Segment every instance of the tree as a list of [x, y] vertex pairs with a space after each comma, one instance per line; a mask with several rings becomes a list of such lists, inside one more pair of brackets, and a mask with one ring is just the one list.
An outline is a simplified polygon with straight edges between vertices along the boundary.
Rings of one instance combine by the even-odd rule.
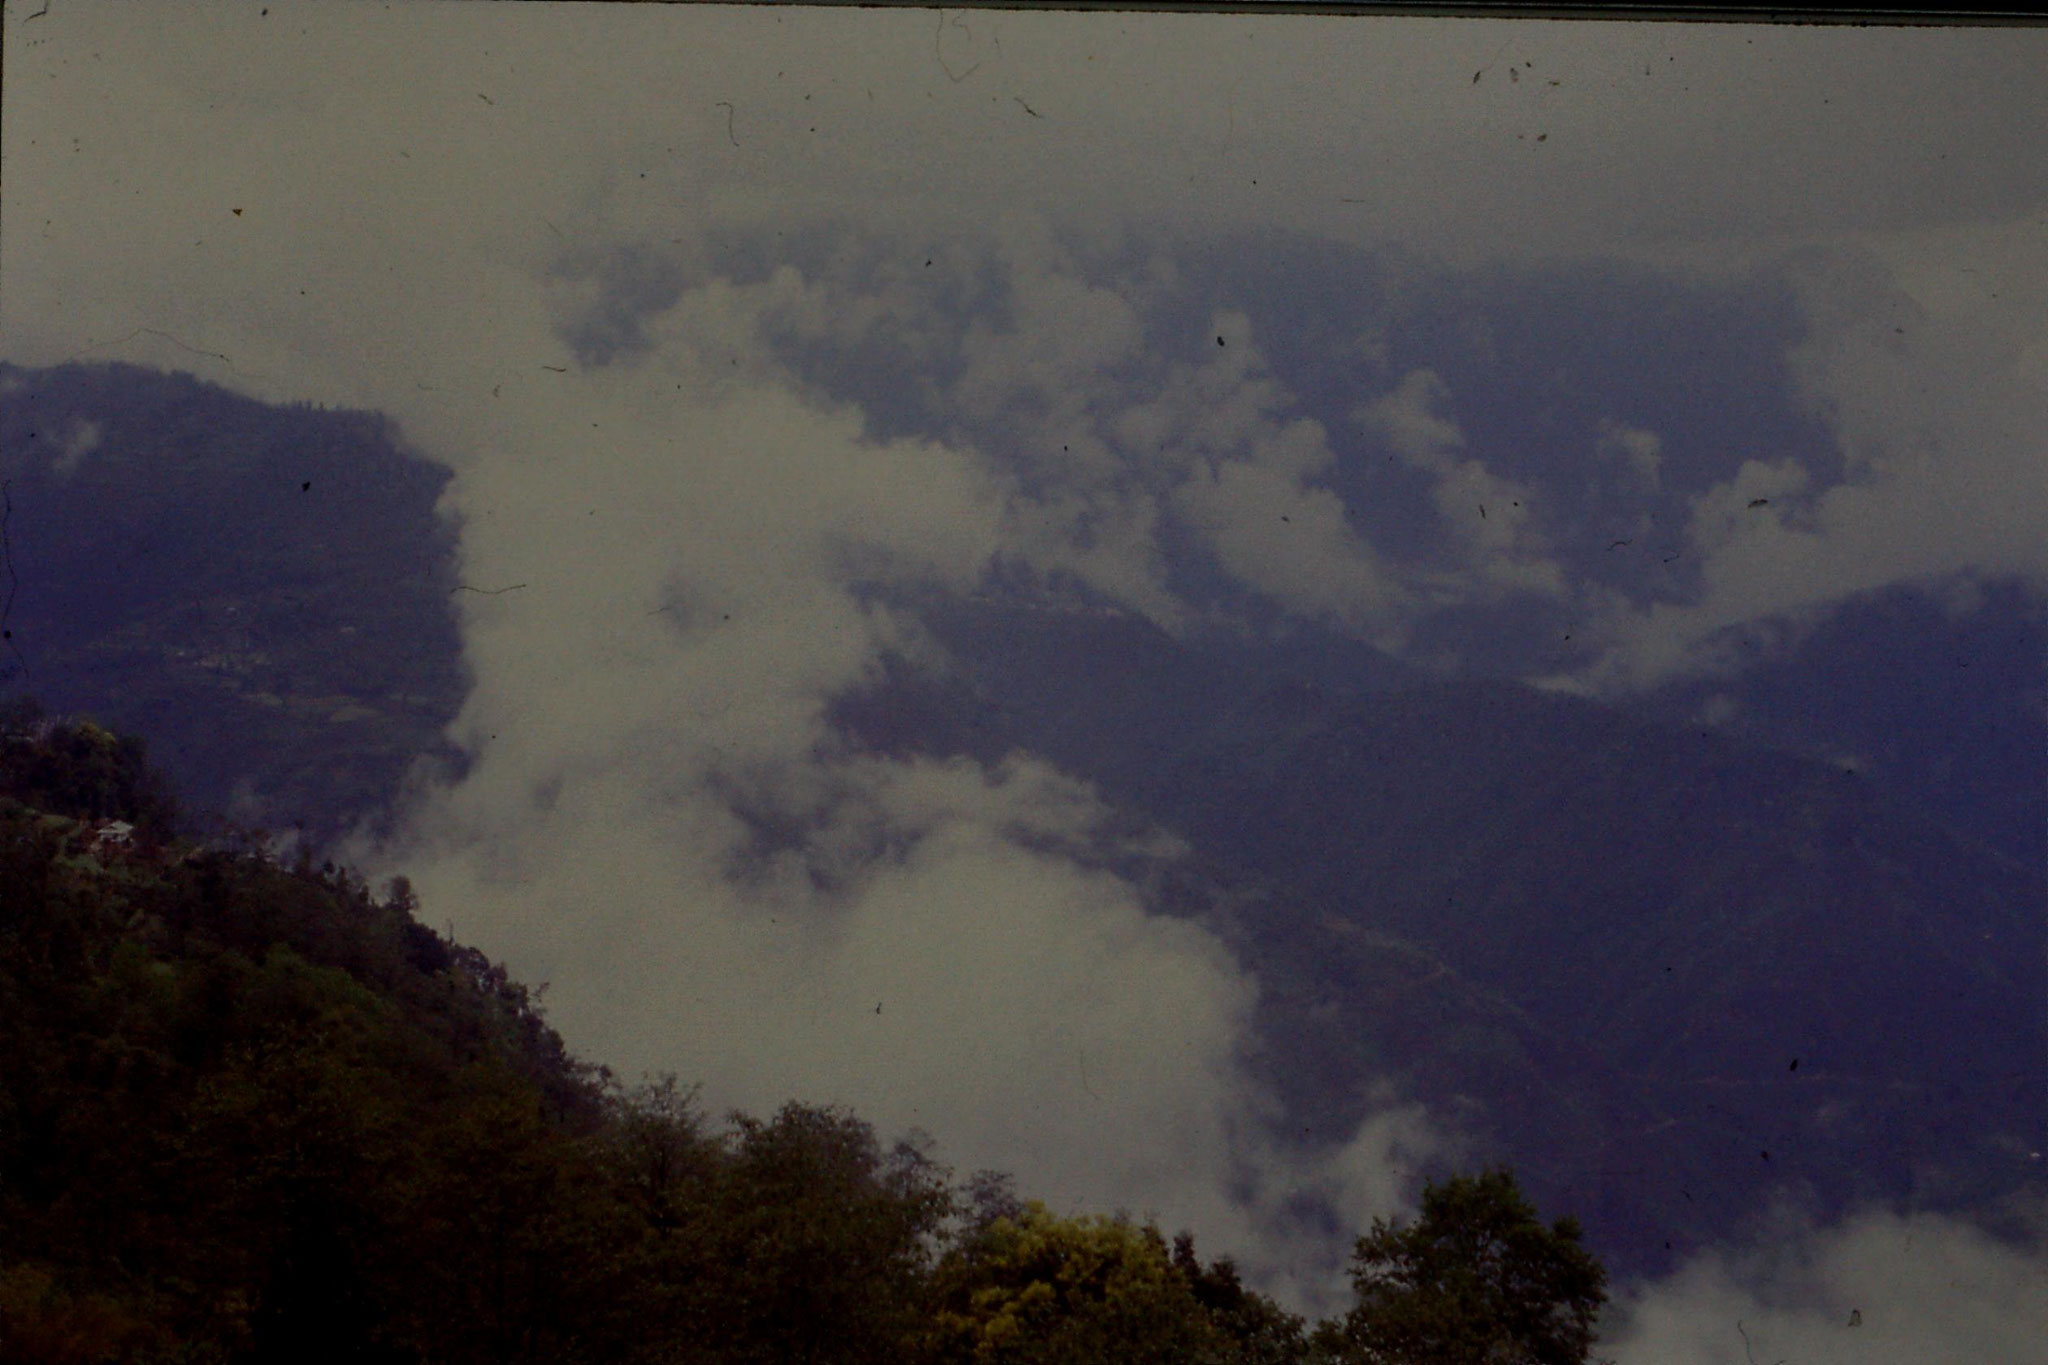
[[1297, 1365], [1308, 1349], [1303, 1320], [1243, 1284], [1233, 1260], [1227, 1257], [1204, 1264], [1196, 1254], [1192, 1233], [1183, 1232], [1175, 1239], [1172, 1256], [1174, 1268], [1208, 1318], [1215, 1340], [1209, 1359], [1220, 1365]]
[[0, 704], [0, 795], [86, 821], [116, 819], [131, 823], [145, 840], [161, 842], [174, 836], [179, 818], [177, 802], [166, 778], [149, 763], [145, 742], [136, 736], [117, 735], [86, 719], [64, 724], [50, 721], [33, 698], [16, 698]]
[[1606, 1299], [1606, 1271], [1581, 1244], [1581, 1225], [1567, 1216], [1545, 1227], [1507, 1169], [1491, 1169], [1475, 1177], [1460, 1177], [1426, 1188], [1419, 1220], [1405, 1228], [1376, 1218], [1371, 1232], [1356, 1243], [1351, 1272], [1357, 1300], [1336, 1333], [1337, 1358], [1360, 1365], [1583, 1365], [1594, 1341], [1593, 1321]]
[[1123, 1365], [1180, 1365], [1226, 1359], [1225, 1344], [1183, 1274], [1179, 1273], [1157, 1228], [1118, 1216], [1060, 1217], [1035, 1200], [969, 1230], [938, 1267], [934, 1280], [933, 1354], [942, 1365], [1090, 1365], [1111, 1360]]
[[944, 1172], [909, 1141], [885, 1150], [869, 1125], [843, 1110], [789, 1103], [768, 1121], [734, 1113], [730, 1148], [701, 1215], [701, 1234], [691, 1233], [705, 1259], [693, 1281], [700, 1341], [711, 1358], [738, 1365], [890, 1365], [901, 1360], [920, 1325], [923, 1288], [936, 1239], [952, 1209]]

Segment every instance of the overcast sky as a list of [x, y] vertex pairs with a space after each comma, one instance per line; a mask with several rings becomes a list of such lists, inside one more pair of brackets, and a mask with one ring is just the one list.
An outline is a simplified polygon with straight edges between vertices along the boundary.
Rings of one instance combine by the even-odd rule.
[[[1291, 1221], [1289, 1194], [1308, 1186], [1365, 1222], [1398, 1206], [1413, 1162], [1445, 1140], [1426, 1114], [1392, 1105], [1334, 1150], [1279, 1144], [1242, 1060], [1256, 983], [1202, 930], [1149, 912], [1140, 887], [1101, 868], [1111, 811], [1044, 763], [884, 762], [837, 745], [822, 706], [922, 634], [868, 588], [970, 593], [999, 562], [1059, 577], [1178, 631], [1261, 613], [1330, 624], [1431, 666], [1498, 671], [1607, 694], [1721, 666], [1730, 641], [1887, 583], [2048, 582], [2048, 36], [2042, 32], [581, 5], [7, 5], [0, 356], [23, 365], [110, 358], [184, 370], [259, 397], [377, 407], [455, 475], [465, 582], [522, 593], [461, 598], [474, 689], [453, 734], [476, 760], [464, 781], [423, 787], [399, 843], [361, 853], [373, 869], [411, 874], [433, 916], [538, 982], [571, 1045], [623, 1069], [676, 1069], [719, 1105], [845, 1100], [888, 1132], [921, 1126], [956, 1167], [1001, 1166], [1060, 1205], [1156, 1211], [1309, 1299], [1326, 1245]], [[1901, 1225], [1876, 1220], [1790, 1234], [1800, 1267], [1731, 1247], [1645, 1299], [1625, 1360], [1729, 1360], [1728, 1308], [1799, 1359], [1920, 1360], [2016, 1324], [2048, 1335], [2047, 1277], [1950, 1223], [1907, 1228], [1958, 1258], [1949, 1295], [1908, 1318], [1878, 1309]], [[1539, 438], [1498, 386], [1536, 353], [1574, 388], [1576, 424]], [[759, 857], [742, 811], [792, 816], [805, 837]], [[1853, 1357], [1821, 1327], [1857, 1294], [1867, 1323]], [[1463, 361], [1415, 363], [1425, 331]], [[2017, 1359], [1987, 1335], [1959, 1356]]]

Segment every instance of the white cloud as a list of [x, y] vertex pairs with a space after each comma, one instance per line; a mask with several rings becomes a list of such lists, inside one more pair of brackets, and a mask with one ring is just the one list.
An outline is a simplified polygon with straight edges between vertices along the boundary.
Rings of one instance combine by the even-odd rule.
[[1630, 427], [1612, 419], [1603, 419], [1596, 453], [1602, 457], [1624, 461], [1643, 485], [1654, 491], [1659, 486], [1662, 464], [1662, 441], [1654, 431]]
[[1041, 409], [1039, 422], [1053, 430], [1077, 422], [1104, 386], [1105, 372], [1135, 357], [1142, 339], [1141, 323], [1131, 305], [1112, 290], [1088, 284], [1071, 273], [1013, 260], [1010, 279], [1015, 322], [1001, 333], [978, 320], [970, 325], [964, 344], [966, 366], [950, 397], [969, 415], [987, 417], [1000, 405], [1023, 397]]
[[[1037, 445], [1100, 468], [1112, 446], [1099, 413], [1067, 423], [1096, 366], [1133, 346], [1130, 300], [1067, 272], [1034, 217], [1097, 237], [1280, 228], [1473, 259], [1627, 250], [1688, 262], [1715, 241], [1743, 262], [1803, 240], [1861, 241], [1958, 341], [1891, 334], [1876, 316], [1825, 325], [1808, 367], [1874, 485], [1819, 493], [1820, 542], [1754, 543], [1724, 563], [1696, 612], [1614, 620], [1608, 678], [1641, 678], [1692, 647], [1626, 644], [1634, 636], [1691, 638], [1895, 575], [2037, 567], [2044, 495], [2037, 448], [2043, 258], [2034, 212], [2048, 191], [2022, 133], [2045, 94], [2025, 73], [2043, 35], [1568, 25], [1007, 15], [930, 24], [919, 14], [422, 6], [340, 12], [286, 2], [257, 24], [231, 6], [190, 5], [138, 25], [116, 8], [77, 3], [27, 24], [7, 50], [12, 99], [6, 124], [7, 351], [21, 361], [86, 354], [184, 366], [262, 396], [379, 405], [410, 384], [477, 400], [497, 387], [554, 382], [538, 366], [564, 361], [544, 322], [565, 304], [525, 285], [552, 260], [620, 240], [675, 238], [702, 220], [787, 221], [836, 205], [944, 240], [997, 205], [1026, 306], [1012, 335], [978, 334], [965, 401], [1029, 380], [1046, 399]], [[1095, 488], [1022, 511], [1014, 535], [1042, 565], [1065, 568], [1169, 625], [1179, 618], [1155, 551], [1165, 489]], [[1495, 595], [1561, 590], [1539, 546], [1507, 556], [1519, 486], [1466, 462], [1439, 481], [1459, 535], [1480, 543], [1473, 580]], [[1816, 310], [1852, 314], [1872, 279], [1809, 286]], [[783, 302], [813, 328], [843, 327], [810, 286]], [[2005, 338], [2008, 354], [1966, 356], [1972, 331]], [[1190, 435], [1228, 442], [1228, 414], [1219, 407]], [[412, 402], [411, 426], [472, 421]], [[1143, 446], [1144, 404], [1113, 428]], [[1332, 167], [1361, 167], [1357, 186], [1332, 185]], [[1765, 586], [1787, 565], [1817, 578]]]
[[1462, 457], [1466, 438], [1456, 422], [1438, 411], [1451, 397], [1441, 378], [1429, 370], [1412, 371], [1390, 392], [1358, 408], [1353, 417], [1385, 442], [1408, 466], [1431, 476], [1434, 508], [1460, 550], [1451, 560], [1462, 573], [1453, 587], [1437, 575], [1439, 601], [1495, 600], [1518, 592], [1560, 597], [1566, 590], [1565, 572], [1547, 556], [1534, 524], [1534, 492], [1524, 484], [1492, 472], [1479, 459]]
[[1160, 502], [1149, 489], [1110, 486], [1077, 491], [1070, 489], [1018, 500], [1011, 506], [1008, 541], [1023, 560], [1046, 574], [1065, 573], [1168, 630], [1178, 630], [1194, 617], [1191, 609], [1166, 586], [1167, 560], [1159, 544]]
[[1464, 448], [1464, 434], [1455, 422], [1438, 414], [1437, 407], [1448, 398], [1448, 391], [1439, 378], [1430, 371], [1420, 370], [1409, 373], [1393, 391], [1361, 409], [1357, 418], [1377, 431], [1388, 445], [1410, 466], [1435, 472], [1455, 466], [1456, 452]]
[[1199, 464], [1174, 494], [1181, 513], [1207, 538], [1225, 570], [1295, 614], [1328, 620], [1363, 634], [1393, 639], [1407, 597], [1348, 523], [1341, 500], [1326, 489], [1306, 487], [1286, 472], [1253, 460], [1229, 460], [1212, 467]]
[[98, 421], [76, 419], [66, 428], [58, 444], [58, 451], [52, 463], [52, 472], [59, 477], [68, 476], [77, 470], [86, 456], [99, 448], [103, 438], [103, 428]]
[[1787, 1216], [1771, 1229], [1768, 1242], [1750, 1251], [1711, 1251], [1618, 1305], [1622, 1324], [1597, 1349], [1625, 1365], [1765, 1365], [1780, 1361], [1809, 1365], [1916, 1365], [1935, 1360], [2017, 1365], [2036, 1359], [2048, 1332], [2048, 1262], [2035, 1227], [2032, 1247], [1998, 1238], [1967, 1222], [1932, 1214], [1867, 1213], [1821, 1229]]
[[[1804, 622], [1854, 594], [1898, 583], [1950, 584], [1959, 578], [2022, 578], [2048, 591], [2048, 365], [2048, 303], [2037, 280], [2048, 276], [2048, 246], [2035, 242], [2031, 253], [2008, 246], [2004, 261], [2026, 299], [1980, 326], [1968, 295], [1942, 295], [1922, 265], [1921, 297], [1905, 291], [1911, 280], [1862, 252], [1813, 252], [1795, 262], [1813, 334], [1792, 360], [1811, 410], [1830, 426], [1844, 456], [1844, 477], [1821, 485], [1812, 470], [1788, 458], [1745, 460], [1733, 478], [1693, 499], [1689, 551], [1698, 566], [1698, 590], [1689, 600], [1640, 606], [1620, 601], [1598, 629], [1611, 643], [1588, 676], [1604, 686], [1637, 687], [1677, 674], [1724, 667], [1742, 633]], [[2036, 324], [2031, 335], [2018, 325], [2027, 316]]]

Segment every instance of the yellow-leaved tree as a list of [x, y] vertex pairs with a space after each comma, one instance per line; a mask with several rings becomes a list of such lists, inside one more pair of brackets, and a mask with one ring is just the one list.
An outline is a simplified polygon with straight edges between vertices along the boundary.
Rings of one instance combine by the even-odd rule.
[[1180, 1365], [1265, 1360], [1281, 1338], [1298, 1345], [1299, 1322], [1239, 1284], [1226, 1262], [1203, 1270], [1193, 1260], [1190, 1242], [1175, 1256], [1156, 1227], [1121, 1215], [1061, 1217], [1037, 1201], [1006, 1208], [958, 1241], [936, 1268], [932, 1355], [944, 1365]]

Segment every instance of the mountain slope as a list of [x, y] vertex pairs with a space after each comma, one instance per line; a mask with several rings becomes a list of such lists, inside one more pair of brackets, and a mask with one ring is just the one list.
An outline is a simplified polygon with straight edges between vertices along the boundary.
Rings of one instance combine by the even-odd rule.
[[[1459, 1127], [1479, 1148], [1514, 1159], [1544, 1197], [1577, 1209], [1624, 1272], [1656, 1270], [1691, 1243], [1726, 1234], [1780, 1189], [1838, 1208], [1864, 1198], [1962, 1207], [2043, 1179], [2035, 1153], [2048, 1145], [2048, 919], [2043, 877], [1833, 767], [1507, 684], [1440, 685], [1373, 692], [1293, 675], [1219, 669], [1185, 646], [1179, 688], [1150, 686], [1176, 653], [1140, 623], [1044, 618], [998, 639], [955, 630], [956, 669], [946, 679], [898, 680], [849, 704], [841, 718], [879, 744], [904, 735], [995, 754], [1012, 745], [1040, 753], [1186, 837], [1209, 866], [1217, 921], [1264, 986], [1264, 1062], [1297, 1127], [1335, 1139], [1366, 1111], [1374, 1082], [1389, 1078]], [[1064, 660], [1076, 680], [1124, 675], [1100, 688], [1052, 676]]]
[[[2010, 738], [2027, 699], [2010, 693], [2026, 639], [2014, 625], [1978, 701], [1996, 701], [1997, 726], [1959, 754], [2004, 744], [2012, 761], [1983, 779], [1933, 771], [1940, 743], [1899, 740], [1890, 785], [1679, 723], [1705, 699], [1682, 688], [1645, 706], [1650, 719], [1508, 686], [1432, 686], [1418, 671], [1343, 637], [1304, 628], [1284, 640], [1172, 635], [1122, 613], [997, 598], [911, 604], [953, 657], [950, 671], [898, 662], [882, 685], [839, 699], [835, 719], [860, 741], [889, 751], [987, 756], [1023, 747], [1095, 782], [1140, 817], [1180, 831], [1196, 853], [1161, 906], [1207, 915], [1260, 977], [1263, 1062], [1292, 1123], [1311, 1136], [1339, 1138], [1365, 1109], [1376, 1084], [1425, 1098], [1475, 1149], [1515, 1158], [1541, 1201], [1579, 1211], [1624, 1271], [1723, 1232], [1776, 1187], [1962, 1206], [2043, 1178], [2042, 876], [1922, 812], [1973, 820], [2039, 764]], [[447, 474], [396, 446], [382, 419], [236, 399], [188, 378], [116, 366], [0, 367], [0, 453], [14, 578], [4, 644], [13, 684], [152, 736], [152, 750], [199, 808], [278, 826], [302, 818], [316, 837], [379, 811], [410, 762], [438, 744], [466, 686], [451, 600], [453, 531], [434, 514]], [[1847, 627], [1863, 654], [1819, 631], [1744, 733], [1812, 756], [1886, 728], [1871, 720], [1879, 696], [1809, 725], [1800, 698], [1832, 677], [1830, 659], [1869, 656], [1871, 631]], [[1884, 723], [1901, 732], [1949, 698], [1932, 672], [1901, 694], [1921, 708]]]
[[1331, 934], [1306, 914], [1409, 938], [1530, 1014], [1560, 1050], [1552, 1078], [1584, 1077], [1580, 1094], [1609, 1116], [1603, 1153], [1568, 1151], [1556, 1118], [1520, 1112], [1513, 1092], [1490, 1096], [1509, 1139], [1552, 1177], [1668, 1210], [1645, 1225], [1616, 1227], [1588, 1212], [1609, 1246], [1655, 1243], [1658, 1225], [1704, 1234], [1714, 1223], [1684, 1206], [1751, 1207], [1777, 1185], [1807, 1188], [1828, 1207], [1867, 1197], [1964, 1204], [2042, 1176], [2030, 1157], [2048, 1139], [2048, 1100], [2038, 1059], [2048, 1053], [2048, 981], [2041, 878], [1867, 792], [1844, 774], [1703, 735], [1645, 726], [1585, 704], [1498, 688], [1448, 689], [1295, 711], [1291, 731], [1219, 736], [1166, 769], [1144, 798], [1207, 849], [1284, 880], [1298, 907], [1265, 928], [1270, 977], [1290, 980], [1327, 955]]
[[2048, 595], [2019, 581], [1894, 587], [1857, 596], [1771, 651], [1753, 647], [1739, 678], [1680, 679], [1656, 689], [1637, 703], [1647, 714], [1679, 725], [1695, 715], [1714, 715], [1721, 730], [1760, 743], [1842, 763], [1916, 801], [2032, 868], [2048, 867]]
[[449, 474], [397, 447], [389, 423], [371, 413], [272, 408], [191, 379], [119, 365], [72, 365], [33, 371], [0, 364], [0, 476], [6, 480], [6, 680], [60, 712], [89, 713], [147, 736], [196, 814], [225, 813], [238, 820], [330, 835], [381, 809], [416, 756], [435, 748], [466, 687], [452, 610], [454, 535], [433, 510]]

